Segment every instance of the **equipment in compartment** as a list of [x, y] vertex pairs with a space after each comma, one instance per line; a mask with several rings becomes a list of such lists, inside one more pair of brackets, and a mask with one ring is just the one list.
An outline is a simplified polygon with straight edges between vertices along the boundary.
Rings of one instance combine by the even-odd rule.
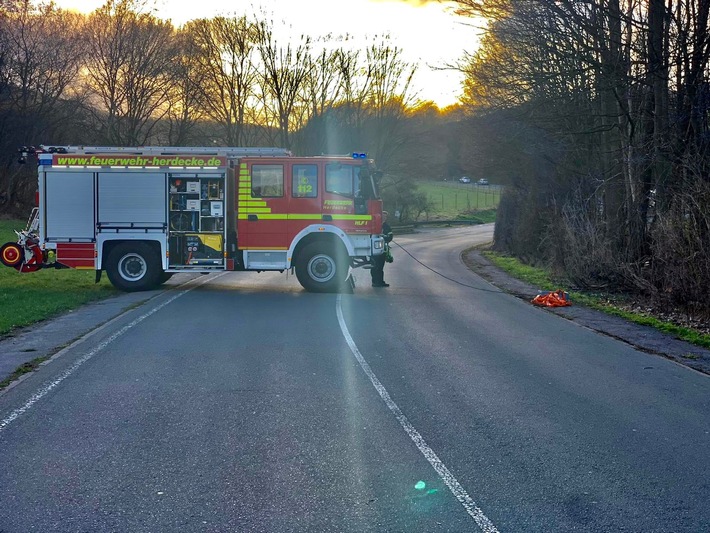
[[223, 262], [223, 239], [222, 235], [204, 234], [199, 234], [195, 235], [185, 235], [188, 254], [188, 258], [187, 263], [191, 265], [221, 265]]
[[224, 229], [224, 218], [208, 217], [203, 217], [201, 220], [201, 226], [200, 231], [205, 232], [222, 232]]
[[170, 213], [170, 231], [181, 232], [198, 231], [198, 213], [195, 211], [179, 211]]
[[168, 245], [169, 265], [176, 268], [195, 266], [212, 267], [224, 265], [225, 242], [224, 244], [225, 219], [224, 192], [225, 182], [223, 178], [196, 176], [169, 176], [169, 187], [170, 232]]
[[224, 239], [222, 234], [173, 234], [170, 238], [170, 264], [173, 266], [196, 265], [213, 266], [223, 264], [224, 251]]
[[206, 200], [219, 200], [223, 199], [223, 191], [221, 182], [219, 180], [211, 179], [205, 179], [202, 181], [201, 194], [201, 199]]
[[225, 227], [224, 190], [224, 180], [220, 178], [206, 177], [183, 177], [171, 176], [169, 180], [169, 209], [170, 213], [169, 222], [171, 232], [195, 232], [199, 233], [214, 232], [223, 232]]

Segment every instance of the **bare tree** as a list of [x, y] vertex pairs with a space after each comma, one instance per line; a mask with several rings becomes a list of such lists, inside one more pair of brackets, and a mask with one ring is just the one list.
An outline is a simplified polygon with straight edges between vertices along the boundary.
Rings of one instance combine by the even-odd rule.
[[[1, 177], [0, 192], [2, 203], [11, 204], [20, 201], [22, 176], [19, 170], [8, 170], [14, 161], [15, 151], [20, 144], [39, 144], [51, 136], [56, 136], [59, 130], [69, 130], [76, 110], [75, 102], [68, 100], [72, 93], [72, 86], [82, 64], [83, 50], [79, 34], [83, 17], [58, 9], [53, 4], [35, 7], [28, 1], [16, 3], [0, 16], [0, 150], [7, 170]], [[34, 190], [34, 185], [30, 182], [27, 186]], [[59, 27], [64, 28], [62, 32], [56, 31]]]
[[369, 140], [368, 145], [383, 168], [394, 166], [396, 155], [410, 138], [406, 133], [404, 118], [407, 114], [407, 110], [414, 102], [410, 94], [412, 80], [417, 68], [402, 59], [402, 48], [391, 45], [388, 37], [380, 42], [375, 43], [366, 50], [366, 62], [370, 76], [368, 96], [366, 102], [369, 115], [367, 133]]
[[258, 46], [262, 71], [261, 80], [261, 103], [265, 125], [274, 125], [277, 132], [276, 144], [288, 149], [292, 148], [291, 133], [297, 127], [302, 126], [303, 122], [293, 123], [303, 116], [296, 113], [298, 106], [307, 107], [306, 92], [306, 84], [314, 64], [310, 56], [311, 38], [303, 35], [298, 44], [287, 43], [283, 45], [279, 44], [274, 37], [273, 30], [269, 23], [263, 21], [259, 24], [258, 39]]
[[367, 113], [366, 105], [372, 79], [372, 66], [362, 63], [362, 51], [354, 49], [343, 49], [342, 53], [338, 55], [338, 69], [342, 82], [342, 101], [337, 110], [337, 117], [343, 131], [343, 142], [352, 148], [362, 142], [363, 127]]
[[[62, 98], [66, 98], [81, 66], [84, 55], [79, 33], [82, 22], [81, 16], [58, 9], [52, 5], [35, 8], [28, 2], [23, 2], [20, 9], [9, 14], [2, 29], [3, 46], [0, 58], [0, 85], [3, 89], [7, 104], [13, 110], [19, 123], [20, 142], [32, 142], [35, 136], [42, 133], [42, 129], [51, 126], [51, 121], [58, 120], [54, 115], [60, 104]], [[58, 26], [65, 28], [66, 32], [56, 32]]]
[[204, 19], [191, 22], [185, 28], [187, 38], [191, 39], [194, 46], [191, 69], [199, 83], [196, 88], [199, 92], [201, 105], [206, 115], [219, 124], [222, 132], [219, 142], [231, 146], [246, 144], [249, 106], [253, 101], [257, 72], [254, 64], [257, 34], [255, 23], [245, 17], [233, 18], [218, 17], [208, 20]]
[[319, 54], [306, 58], [310, 63], [308, 70], [310, 74], [304, 79], [303, 96], [304, 101], [300, 109], [300, 114], [297, 118], [297, 122], [300, 126], [294, 141], [294, 147], [302, 154], [319, 154], [328, 152], [328, 117], [330, 113], [339, 102], [342, 91], [342, 80], [337, 67], [339, 58], [343, 52], [341, 48], [331, 49], [328, 45], [332, 42], [329, 36], [321, 42], [323, 48]]
[[178, 55], [180, 49], [175, 45], [173, 26], [168, 22], [161, 21], [151, 14], [138, 11], [142, 6], [134, 0], [109, 0], [106, 4], [90, 15], [86, 30], [89, 53], [87, 61], [85, 81], [99, 137], [103, 142], [120, 145], [145, 145], [153, 135], [155, 127], [167, 112], [171, 65]]
[[353, 49], [343, 49], [337, 57], [338, 67], [342, 82], [342, 101], [332, 113], [340, 131], [338, 144], [341, 151], [367, 150], [384, 169], [397, 167], [394, 155], [406, 140], [404, 124], [408, 107], [414, 103], [409, 93], [416, 68], [402, 59], [402, 50], [391, 44], [389, 37], [374, 40], [364, 51]]
[[[703, 0], [680, 2], [625, 0], [456, 0], [462, 12], [489, 17], [488, 31], [481, 49], [461, 67], [466, 75], [466, 100], [470, 114], [490, 113], [491, 109], [505, 109], [519, 120], [541, 129], [561, 146], [546, 174], [536, 169], [516, 167], [512, 157], [502, 160], [519, 188], [536, 197], [514, 203], [517, 209], [534, 213], [541, 222], [536, 234], [526, 233], [527, 242], [534, 240], [542, 258], [564, 264], [571, 250], [600, 251], [598, 264], [605, 264], [605, 269], [582, 269], [582, 256], [566, 264], [617, 284], [631, 283], [647, 291], [651, 284], [663, 295], [662, 284], [671, 277], [660, 271], [672, 263], [658, 247], [660, 241], [668, 242], [674, 227], [680, 234], [691, 226], [678, 221], [703, 218], [685, 190], [706, 190], [697, 184], [710, 176], [710, 124], [710, 91], [707, 79], [710, 54], [710, 3]], [[706, 250], [705, 224], [696, 224], [697, 233], [673, 240], [675, 244], [686, 241], [688, 257]], [[529, 225], [530, 215], [521, 212], [516, 223], [514, 211], [507, 211], [506, 220], [512, 221], [509, 235], [500, 237], [515, 247], [515, 224]], [[689, 285], [710, 287], [710, 279], [696, 280]], [[686, 269], [688, 275], [703, 276], [698, 270]], [[667, 223], [670, 216], [677, 225]]]
[[182, 146], [191, 144], [195, 136], [195, 131], [199, 121], [207, 116], [202, 105], [202, 89], [197, 67], [198, 63], [195, 58], [198, 49], [187, 31], [179, 31], [176, 38], [180, 53], [173, 63], [169, 73], [170, 81], [170, 88], [167, 94], [164, 135], [166, 142], [169, 146]]

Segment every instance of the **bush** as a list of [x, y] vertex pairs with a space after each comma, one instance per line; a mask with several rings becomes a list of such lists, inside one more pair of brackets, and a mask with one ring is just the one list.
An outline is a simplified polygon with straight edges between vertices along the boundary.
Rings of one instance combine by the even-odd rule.
[[544, 250], [544, 237], [548, 223], [545, 206], [546, 202], [544, 195], [533, 191], [522, 183], [512, 187], [506, 187], [502, 192], [498, 208], [494, 233], [494, 249], [517, 256], [527, 263], [533, 263], [537, 260], [547, 261], [551, 258]]
[[710, 315], [710, 302], [706, 299], [710, 291], [710, 204], [710, 184], [700, 179], [694, 179], [691, 184], [686, 184], [682, 193], [674, 195], [673, 202], [668, 211], [658, 215], [652, 231], [652, 259], [650, 273], [650, 280], [656, 290], [660, 300], [674, 305], [681, 305]]

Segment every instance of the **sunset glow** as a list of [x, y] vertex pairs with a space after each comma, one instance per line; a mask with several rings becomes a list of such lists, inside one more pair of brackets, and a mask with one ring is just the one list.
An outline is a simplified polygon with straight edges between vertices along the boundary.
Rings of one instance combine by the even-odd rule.
[[[194, 18], [209, 18], [216, 15], [239, 15], [265, 12], [274, 22], [276, 31], [286, 39], [290, 35], [306, 34], [314, 38], [327, 35], [350, 35], [356, 44], [378, 36], [390, 35], [394, 45], [402, 48], [405, 61], [419, 65], [414, 82], [414, 95], [421, 100], [431, 100], [441, 107], [455, 103], [461, 92], [462, 77], [460, 73], [445, 67], [456, 62], [466, 52], [473, 52], [478, 45], [477, 30], [469, 24], [471, 20], [453, 15], [452, 3], [427, 0], [256, 0], [252, 2], [222, 0], [200, 3], [187, 0], [156, 0], [156, 16], [171, 20], [177, 27]], [[104, 4], [102, 0], [60, 0], [56, 3], [61, 7], [87, 13]]]

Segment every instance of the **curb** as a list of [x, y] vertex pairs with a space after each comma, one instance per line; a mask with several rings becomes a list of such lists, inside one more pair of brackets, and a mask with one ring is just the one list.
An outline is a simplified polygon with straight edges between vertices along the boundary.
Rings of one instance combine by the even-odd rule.
[[[86, 304], [58, 316], [19, 329], [0, 340], [0, 382], [10, 377], [23, 365], [39, 358], [47, 359], [129, 311], [159, 296], [167, 291], [176, 289], [195, 277], [190, 275], [179, 275], [159, 289], [143, 292], [125, 293]], [[23, 374], [0, 390], [0, 394], [12, 387], [12, 385], [28, 374]]]
[[[555, 308], [537, 307], [543, 311], [550, 312], [577, 324], [626, 343], [641, 351], [660, 356], [710, 377], [710, 350], [682, 340], [648, 326], [639, 325], [609, 314], [582, 306], [573, 302], [572, 306]], [[542, 290], [512, 277], [494, 265], [482, 254], [480, 249], [473, 248], [462, 252], [461, 257], [466, 266], [489, 282], [507, 293], [529, 302]]]

